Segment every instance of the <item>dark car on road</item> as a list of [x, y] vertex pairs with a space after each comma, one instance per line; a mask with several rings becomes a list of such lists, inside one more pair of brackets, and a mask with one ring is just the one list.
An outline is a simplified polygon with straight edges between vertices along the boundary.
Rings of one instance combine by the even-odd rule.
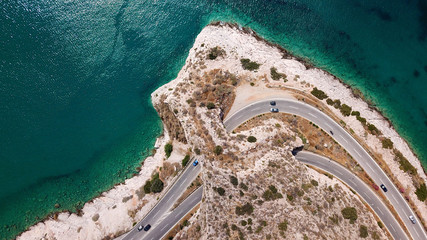
[[276, 102], [274, 101], [270, 101], [270, 105], [273, 106], [277, 105], [276, 104]]
[[331, 135], [333, 135], [334, 134], [332, 130], [330, 130]]
[[193, 163], [193, 166], [197, 166], [199, 162], [198, 162], [197, 158]]
[[279, 112], [278, 108], [272, 108], [271, 107], [270, 112]]
[[388, 191], [384, 184], [381, 184], [380, 186], [383, 191], [386, 192]]
[[144, 231], [148, 231], [151, 227], [151, 225], [149, 224], [145, 226]]
[[138, 228], [138, 231], [141, 231], [142, 230], [144, 226], [142, 225], [141, 224]]

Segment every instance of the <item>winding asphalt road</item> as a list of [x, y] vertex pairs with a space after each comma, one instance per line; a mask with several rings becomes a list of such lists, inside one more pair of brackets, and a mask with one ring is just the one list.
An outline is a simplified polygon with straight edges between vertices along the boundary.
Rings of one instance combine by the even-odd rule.
[[[398, 214], [401, 218], [409, 231], [413, 239], [427, 239], [427, 235], [424, 229], [408, 204], [391, 181], [378, 165], [359, 143], [338, 124], [334, 120], [318, 109], [305, 103], [294, 100], [281, 98], [268, 99], [252, 103], [239, 110], [224, 120], [224, 124], [227, 131], [231, 131], [244, 122], [258, 115], [270, 112], [270, 101], [273, 100], [277, 103], [274, 107], [279, 109], [279, 112], [283, 112], [300, 116], [310, 120], [328, 133], [352, 156], [374, 181], [378, 185], [384, 184], [389, 189], [385, 195], [394, 207]], [[409, 219], [410, 214], [417, 219], [417, 224], [413, 224]]]
[[301, 162], [310, 165], [317, 167], [325, 171], [330, 173], [338, 178], [344, 182], [349, 186], [363, 198], [370, 206], [376, 213], [390, 232], [394, 239], [407, 239], [406, 233], [405, 233], [388, 208], [384, 204], [374, 191], [371, 190], [371, 187], [366, 184], [360, 179], [347, 169], [334, 161], [316, 154], [310, 152], [302, 151], [296, 154], [295, 158]]
[[[173, 205], [186, 190], [189, 185], [193, 182], [201, 170], [201, 164], [196, 165], [198, 166], [193, 166], [191, 161], [189, 165], [175, 183], [170, 187], [168, 191], [164, 196], [155, 206], [140, 222], [135, 225], [133, 229], [129, 231], [127, 235], [122, 240], [128, 240], [145, 239], [145, 236], [156, 230], [160, 224], [165, 218], [169, 216], [169, 212]], [[151, 228], [147, 233], [143, 230], [139, 232], [137, 228], [141, 225], [146, 226], [147, 224], [151, 224]]]

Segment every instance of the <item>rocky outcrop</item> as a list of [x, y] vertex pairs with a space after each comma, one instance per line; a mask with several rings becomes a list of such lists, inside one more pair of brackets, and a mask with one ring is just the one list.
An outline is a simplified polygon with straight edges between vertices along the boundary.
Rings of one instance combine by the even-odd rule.
[[177, 111], [176, 109], [172, 110], [170, 108], [169, 104], [163, 101], [167, 98], [165, 97], [167, 96], [163, 95], [154, 107], [157, 111], [162, 121], [166, 128], [171, 139], [175, 139], [183, 143], [187, 143], [187, 140], [185, 136], [185, 133], [182, 126], [180, 122], [177, 118], [172, 111]]

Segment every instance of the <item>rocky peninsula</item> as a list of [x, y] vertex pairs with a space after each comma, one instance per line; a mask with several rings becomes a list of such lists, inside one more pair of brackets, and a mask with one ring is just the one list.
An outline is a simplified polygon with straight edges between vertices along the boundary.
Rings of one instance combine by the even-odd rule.
[[[336, 178], [318, 169], [309, 167], [296, 160], [291, 151], [298, 147], [326, 156], [348, 168], [367, 183], [376, 188], [353, 158], [327, 134], [305, 119], [285, 113], [261, 115], [248, 121], [231, 132], [226, 131], [223, 120], [243, 107], [256, 101], [278, 97], [302, 101], [320, 109], [334, 119], [365, 147], [392, 180], [426, 227], [427, 209], [425, 195], [427, 177], [421, 164], [408, 145], [398, 134], [388, 120], [383, 117], [380, 112], [368, 105], [359, 91], [353, 90], [337, 78], [294, 57], [283, 49], [263, 40], [252, 31], [232, 24], [216, 23], [206, 26], [197, 37], [184, 65], [177, 78], [156, 90], [152, 95], [152, 102], [164, 124], [164, 133], [157, 141], [155, 154], [145, 160], [138, 175], [113, 188], [85, 205], [77, 214], [66, 212], [55, 214], [22, 233], [17, 239], [112, 239], [130, 230], [154, 205], [164, 192], [152, 193], [144, 187], [154, 175], [163, 182], [166, 189], [172, 184], [185, 164], [184, 160], [193, 157], [199, 158], [203, 168], [200, 176], [204, 192], [202, 202], [196, 212], [189, 217], [186, 224], [172, 232], [175, 239], [279, 239], [283, 238], [294, 239], [354, 239], [367, 235], [374, 239], [391, 239], [390, 235], [375, 214], [353, 190]], [[188, 194], [195, 188], [190, 188], [184, 195]], [[376, 190], [383, 199], [381, 191]]]

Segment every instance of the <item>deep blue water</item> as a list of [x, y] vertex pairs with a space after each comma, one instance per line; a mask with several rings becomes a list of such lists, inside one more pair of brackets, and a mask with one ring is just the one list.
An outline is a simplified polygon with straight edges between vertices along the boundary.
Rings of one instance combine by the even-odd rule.
[[[125, 1], [54, 1], [50, 0], [16, 1], [0, 1], [0, 238], [9, 239], [54, 210], [74, 210], [85, 202], [136, 172], [135, 168], [150, 152], [156, 137], [161, 133], [161, 123], [150, 102], [149, 96], [157, 87], [173, 79], [182, 66], [196, 36], [207, 23], [218, 20], [234, 22], [252, 28], [265, 38], [281, 45], [295, 54], [308, 59], [317, 66], [334, 74], [352, 86], [357, 87], [382, 110], [427, 166], [427, 91], [427, 1], [402, 0], [390, 1], [327, 0], [323, 1], [231, 1]], [[62, 205], [59, 209], [54, 208], [55, 203]]]

